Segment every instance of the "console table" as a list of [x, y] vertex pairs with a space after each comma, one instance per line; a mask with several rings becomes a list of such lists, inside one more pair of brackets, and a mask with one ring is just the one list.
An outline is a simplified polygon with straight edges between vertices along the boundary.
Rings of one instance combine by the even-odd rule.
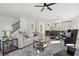
[[17, 49], [18, 49], [18, 39], [13, 39], [9, 40], [0, 40], [0, 48], [1, 52], [3, 55], [3, 56], [8, 53]]

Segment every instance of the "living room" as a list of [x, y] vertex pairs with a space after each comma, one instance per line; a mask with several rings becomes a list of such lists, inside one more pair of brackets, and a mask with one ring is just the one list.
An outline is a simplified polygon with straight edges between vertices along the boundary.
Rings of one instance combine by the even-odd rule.
[[[79, 49], [79, 36], [78, 38], [79, 32], [78, 34], [79, 24], [78, 20], [79, 18], [79, 3], [0, 3], [0, 55], [7, 56], [79, 56], [78, 52], [77, 51], [78, 47]], [[43, 7], [40, 7], [41, 6]]]

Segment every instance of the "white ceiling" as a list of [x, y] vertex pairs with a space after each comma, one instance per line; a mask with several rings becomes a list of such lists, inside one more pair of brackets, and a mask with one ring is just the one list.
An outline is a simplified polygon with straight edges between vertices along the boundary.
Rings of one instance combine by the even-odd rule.
[[0, 15], [3, 16], [17, 16], [15, 17], [20, 16], [24, 16], [30, 19], [37, 20], [56, 20], [58, 15], [59, 17], [59, 19], [64, 20], [69, 20], [77, 16], [78, 14], [79, 16], [79, 3], [58, 3], [54, 5], [50, 6], [50, 7], [54, 10], [50, 11], [49, 10], [45, 8], [46, 9], [42, 12], [39, 11], [43, 8], [39, 7], [34, 7], [34, 5], [41, 5], [41, 3], [0, 3]]

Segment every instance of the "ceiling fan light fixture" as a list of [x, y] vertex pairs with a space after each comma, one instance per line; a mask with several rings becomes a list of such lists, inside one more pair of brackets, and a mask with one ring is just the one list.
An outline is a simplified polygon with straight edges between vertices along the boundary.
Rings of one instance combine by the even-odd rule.
[[56, 4], [57, 3], [52, 3], [46, 4], [48, 3], [43, 3], [43, 5], [35, 5], [35, 7], [43, 7], [41, 11], [41, 13], [44, 9], [45, 6], [48, 10], [52, 11], [52, 10], [49, 6]]

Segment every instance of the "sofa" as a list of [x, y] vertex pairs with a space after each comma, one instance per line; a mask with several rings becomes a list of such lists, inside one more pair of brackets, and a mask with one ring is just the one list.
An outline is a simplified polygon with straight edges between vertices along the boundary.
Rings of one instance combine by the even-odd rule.
[[32, 37], [26, 38], [20, 37], [22, 38], [18, 38], [18, 47], [21, 48], [25, 47], [33, 43], [33, 40], [37, 40], [39, 38], [37, 37]]
[[26, 37], [24, 37], [21, 33], [17, 32], [12, 35], [18, 39], [18, 48], [23, 48], [33, 43], [33, 40], [38, 40], [40, 38], [37, 36], [33, 36], [33, 33], [29, 33], [30, 36]]

